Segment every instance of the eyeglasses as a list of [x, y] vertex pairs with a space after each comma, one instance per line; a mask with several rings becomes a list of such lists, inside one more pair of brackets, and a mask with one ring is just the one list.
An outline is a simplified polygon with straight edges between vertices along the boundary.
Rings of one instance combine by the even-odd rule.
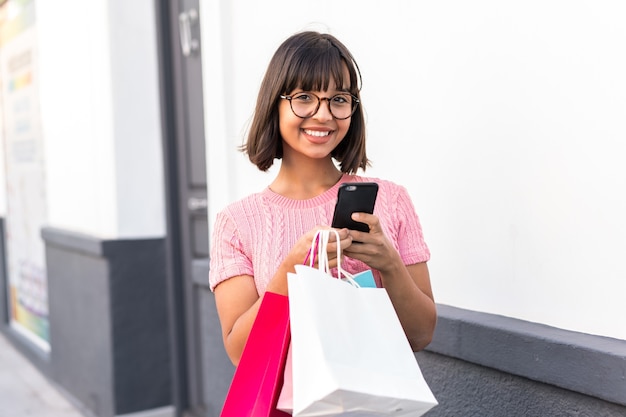
[[321, 98], [314, 94], [309, 92], [301, 92], [291, 95], [280, 95], [280, 98], [288, 100], [293, 113], [298, 117], [303, 118], [309, 118], [315, 115], [318, 111], [322, 100], [327, 100], [330, 112], [335, 119], [342, 120], [350, 118], [354, 113], [359, 103], [359, 99], [348, 93], [340, 93], [330, 97], [325, 97]]

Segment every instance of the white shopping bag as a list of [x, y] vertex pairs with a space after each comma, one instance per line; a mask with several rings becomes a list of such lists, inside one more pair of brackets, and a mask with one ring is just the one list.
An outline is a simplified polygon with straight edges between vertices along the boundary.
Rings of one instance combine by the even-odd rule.
[[301, 417], [338, 416], [420, 416], [435, 406], [437, 402], [423, 376], [386, 291], [380, 288], [359, 288], [342, 280], [334, 278], [324, 271], [320, 260], [320, 269], [302, 265], [296, 265], [296, 274], [288, 274], [293, 382], [293, 415]]

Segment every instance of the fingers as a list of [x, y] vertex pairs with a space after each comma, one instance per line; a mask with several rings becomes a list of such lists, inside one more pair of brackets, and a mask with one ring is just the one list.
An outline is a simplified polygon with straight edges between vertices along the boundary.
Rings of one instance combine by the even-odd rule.
[[382, 228], [379, 221], [378, 217], [374, 215], [366, 213], [352, 213], [352, 219], [358, 222], [366, 224], [369, 228], [369, 232], [365, 232], [354, 230], [349, 230], [354, 242], [365, 243], [375, 243], [384, 237]]
[[372, 214], [366, 213], [353, 213], [351, 218], [355, 221], [367, 224], [369, 227], [369, 233], [376, 233], [381, 232], [380, 223], [378, 217]]
[[[328, 243], [326, 250], [329, 260], [333, 260], [337, 258], [337, 250], [339, 246], [341, 252], [352, 244], [352, 237], [349, 230], [344, 228], [345, 229], [332, 229], [338, 233], [330, 233]], [[322, 226], [317, 226], [305, 234], [301, 239], [303, 246], [306, 250], [307, 253], [305, 263], [307, 263], [312, 258], [316, 265], [317, 263], [314, 252], [317, 250], [317, 246], [314, 241], [318, 232], [322, 230], [331, 230], [331, 228]], [[337, 242], [337, 238], [339, 238], [339, 242]]]
[[352, 244], [352, 237], [348, 229], [339, 229], [338, 232], [339, 242], [337, 242], [337, 235], [331, 233], [329, 241], [327, 248], [329, 259], [335, 259], [337, 256], [337, 250], [339, 246], [340, 253]]
[[[348, 229], [344, 228], [342, 229], [335, 229], [338, 233], [339, 238], [341, 242], [343, 242], [348, 239], [350, 238], [350, 233]], [[337, 240], [337, 236], [334, 232], [330, 234], [329, 242], [334, 242]]]

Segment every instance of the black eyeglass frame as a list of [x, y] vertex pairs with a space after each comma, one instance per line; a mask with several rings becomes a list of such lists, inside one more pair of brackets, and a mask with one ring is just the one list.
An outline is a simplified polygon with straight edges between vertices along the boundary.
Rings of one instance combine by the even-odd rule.
[[[345, 120], [351, 117], [355, 112], [360, 102], [360, 101], [357, 97], [350, 93], [339, 93], [334, 95], [330, 97], [320, 97], [315, 94], [310, 92], [306, 92], [302, 91], [294, 94], [288, 95], [282, 95], [278, 96], [282, 99], [285, 99], [289, 101], [291, 110], [295, 116], [304, 119], [310, 118], [314, 116], [318, 112], [321, 105], [322, 100], [326, 100], [328, 104], [329, 111], [333, 117], [338, 120]], [[311, 95], [317, 98], [317, 105], [314, 112], [307, 116], [301, 116], [297, 114], [293, 108], [292, 99], [299, 94], [306, 94]], [[340, 118], [335, 116], [330, 105], [332, 99], [338, 96], [347, 95], [351, 96], [352, 100], [352, 106], [350, 114], [346, 117]]]

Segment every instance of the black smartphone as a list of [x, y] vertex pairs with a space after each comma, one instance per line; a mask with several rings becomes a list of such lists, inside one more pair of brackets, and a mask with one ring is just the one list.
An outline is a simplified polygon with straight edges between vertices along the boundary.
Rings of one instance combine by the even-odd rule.
[[355, 182], [351, 183], [345, 183], [341, 184], [338, 190], [338, 198], [336, 203], [331, 227], [336, 228], [346, 228], [365, 232], [369, 232], [369, 228], [367, 224], [354, 221], [351, 217], [352, 213], [358, 212], [373, 213], [375, 203], [378, 190], [378, 184], [371, 182]]

